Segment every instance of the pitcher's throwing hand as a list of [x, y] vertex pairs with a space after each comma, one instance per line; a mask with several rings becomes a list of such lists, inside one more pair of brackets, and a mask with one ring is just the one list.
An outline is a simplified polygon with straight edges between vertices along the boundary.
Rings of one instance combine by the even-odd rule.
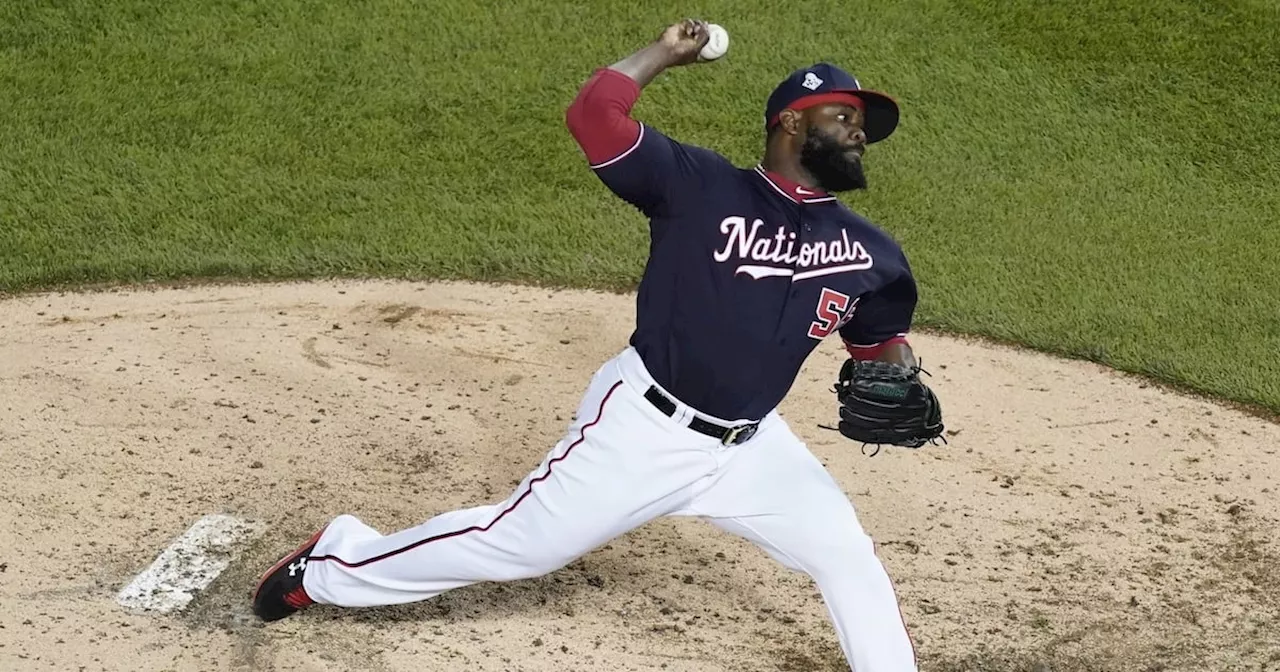
[[694, 19], [687, 19], [681, 22], [667, 27], [659, 37], [658, 42], [671, 51], [673, 60], [671, 65], [687, 65], [698, 61], [697, 57], [702, 48], [706, 45], [710, 38], [708, 22]]

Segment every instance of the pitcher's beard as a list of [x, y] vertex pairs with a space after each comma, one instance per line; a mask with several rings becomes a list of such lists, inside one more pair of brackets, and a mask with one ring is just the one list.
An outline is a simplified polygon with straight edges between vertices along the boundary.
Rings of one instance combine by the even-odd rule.
[[831, 193], [867, 189], [867, 181], [860, 158], [850, 156], [845, 148], [833, 136], [811, 129], [802, 147], [800, 158], [801, 165], [815, 178], [822, 189]]

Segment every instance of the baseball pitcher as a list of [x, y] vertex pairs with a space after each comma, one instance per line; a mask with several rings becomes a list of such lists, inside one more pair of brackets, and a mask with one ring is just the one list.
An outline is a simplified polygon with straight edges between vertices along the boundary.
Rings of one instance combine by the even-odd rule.
[[776, 410], [807, 357], [824, 338], [838, 333], [850, 356], [833, 376], [839, 431], [857, 443], [919, 448], [942, 437], [938, 399], [923, 382], [908, 338], [918, 294], [904, 251], [885, 233], [841, 203], [834, 193], [867, 188], [862, 162], [866, 147], [891, 135], [898, 124], [898, 104], [832, 64], [818, 63], [785, 76], [763, 105], [764, 156], [751, 168], [738, 168], [716, 152], [679, 142], [630, 115], [643, 88], [667, 68], [699, 63], [709, 24], [687, 19], [668, 28], [641, 50], [592, 74], [566, 112], [566, 125], [601, 184], [649, 218], [651, 252], [638, 291], [635, 328], [626, 347], [597, 369], [565, 434], [504, 501], [440, 514], [417, 526], [384, 536], [352, 515], [340, 515], [264, 574], [253, 595], [253, 611], [265, 621], [278, 620], [314, 604], [353, 608], [422, 601], [471, 583], [531, 578], [550, 573], [646, 522], [662, 516], [692, 516], [752, 541], [780, 563], [813, 578], [823, 597], [847, 662], [856, 672], [904, 672], [917, 670], [913, 645], [903, 622], [893, 586], [849, 498]]

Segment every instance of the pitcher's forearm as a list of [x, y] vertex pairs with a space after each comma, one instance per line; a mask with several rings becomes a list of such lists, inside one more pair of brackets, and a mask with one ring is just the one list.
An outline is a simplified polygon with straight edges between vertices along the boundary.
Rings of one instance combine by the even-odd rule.
[[666, 69], [675, 65], [679, 57], [665, 44], [656, 41], [627, 57], [609, 66], [609, 69], [625, 74], [633, 80], [642, 88], [648, 84], [659, 74]]

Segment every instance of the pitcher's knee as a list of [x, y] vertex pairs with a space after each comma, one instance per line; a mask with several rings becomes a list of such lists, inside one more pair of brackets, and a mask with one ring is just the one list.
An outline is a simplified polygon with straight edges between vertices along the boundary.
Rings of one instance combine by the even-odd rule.
[[861, 573], [862, 568], [878, 563], [874, 543], [871, 538], [860, 529], [847, 529], [818, 538], [822, 539], [806, 554], [805, 563], [809, 572], [815, 579], [820, 580]]

